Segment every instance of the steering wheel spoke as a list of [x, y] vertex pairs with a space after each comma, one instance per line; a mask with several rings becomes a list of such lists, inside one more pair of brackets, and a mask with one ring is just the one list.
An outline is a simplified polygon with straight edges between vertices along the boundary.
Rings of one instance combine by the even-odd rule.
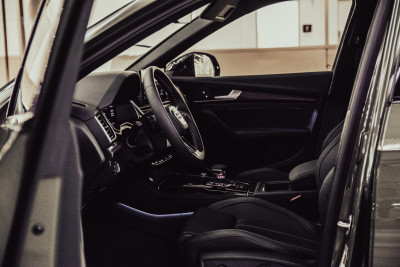
[[[201, 136], [194, 119], [190, 112], [183, 95], [164, 72], [160, 69], [155, 67], [150, 67], [145, 70], [143, 78], [143, 83], [148, 101], [160, 127], [177, 153], [182, 159], [194, 162], [203, 160], [205, 155], [204, 145]], [[170, 104], [165, 106], [160, 96], [158, 86], [162, 86], [162, 89], [167, 92], [170, 99]]]
[[190, 142], [185, 138], [183, 136], [182, 139], [184, 143], [191, 152], [197, 156], [200, 156], [201, 154], [201, 152]]

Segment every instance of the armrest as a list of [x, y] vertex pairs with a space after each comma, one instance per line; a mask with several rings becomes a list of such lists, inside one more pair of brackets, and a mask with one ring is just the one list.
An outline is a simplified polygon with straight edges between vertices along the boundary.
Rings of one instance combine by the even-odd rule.
[[312, 160], [314, 161], [309, 161], [299, 165], [294, 168], [289, 174], [289, 180], [292, 188], [297, 189], [312, 189], [316, 188], [315, 172], [315, 168], [317, 161], [318, 160]]

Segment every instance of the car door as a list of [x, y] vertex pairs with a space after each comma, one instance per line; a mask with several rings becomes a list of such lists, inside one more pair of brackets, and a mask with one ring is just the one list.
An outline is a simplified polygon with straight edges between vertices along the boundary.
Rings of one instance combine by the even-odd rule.
[[[321, 25], [313, 25], [315, 33], [308, 29], [298, 32], [298, 20], [293, 21], [291, 17], [296, 17], [299, 9], [303, 10], [306, 1], [291, 1], [268, 5], [245, 15], [195, 44], [185, 52], [206, 52], [216, 57], [221, 77], [184, 77], [175, 75], [171, 77], [174, 82], [184, 93], [191, 102], [200, 128], [206, 142], [207, 156], [210, 163], [225, 163], [233, 173], [265, 166], [277, 168], [288, 171], [295, 165], [317, 157], [321, 142], [327, 133], [322, 127], [324, 120], [332, 120], [332, 125], [327, 126], [329, 130], [344, 118], [345, 108], [349, 99], [351, 77], [340, 95], [340, 99], [333, 97], [328, 101], [335, 71], [331, 69], [336, 55], [336, 47], [316, 38]], [[324, 117], [328, 102], [336, 108], [334, 116]], [[351, 8], [351, 2], [347, 2], [347, 11], [343, 14], [341, 24], [345, 24]], [[321, 1], [317, 1], [308, 12], [319, 12], [323, 9], [317, 8]], [[355, 68], [342, 67], [341, 71], [354, 72]], [[287, 32], [284, 38], [273, 32]], [[297, 19], [304, 21], [304, 16]], [[247, 6], [249, 10], [255, 7]], [[273, 40], [279, 37], [283, 40]], [[253, 30], [255, 37], [250, 34]], [[323, 42], [320, 46], [314, 45]], [[237, 8], [243, 9], [244, 5]]]
[[[209, 160], [213, 162], [222, 162], [228, 165], [232, 173], [264, 166], [288, 167], [312, 157], [313, 151], [318, 134], [318, 129], [330, 84], [332, 77], [332, 72], [319, 72], [317, 73], [307, 73], [276, 75], [244, 76], [238, 76], [211, 78], [186, 78], [176, 77], [172, 79], [181, 89], [190, 100], [197, 116], [197, 121], [205, 139]], [[237, 98], [231, 97], [234, 92], [239, 94]]]
[[0, 266], [84, 266], [80, 221], [80, 213], [81, 175], [75, 138], [69, 123], [72, 95], [77, 77], [83, 46], [83, 41], [92, 1], [63, 0], [44, 0], [41, 4], [19, 75], [16, 80], [7, 113], [0, 129], [0, 211], [1, 225]]

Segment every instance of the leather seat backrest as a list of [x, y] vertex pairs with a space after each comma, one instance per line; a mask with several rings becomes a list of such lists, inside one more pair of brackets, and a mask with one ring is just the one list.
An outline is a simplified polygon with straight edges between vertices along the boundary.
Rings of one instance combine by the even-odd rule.
[[328, 134], [323, 141], [322, 146], [321, 144], [320, 154], [322, 154], [322, 153], [325, 149], [335, 138], [336, 137], [342, 132], [344, 123], [344, 120], [342, 120], [339, 124], [334, 127]]
[[322, 152], [317, 161], [315, 173], [317, 186], [319, 190], [319, 207], [320, 215], [322, 223], [324, 222], [326, 216], [325, 212], [328, 203], [331, 190], [333, 177], [334, 173], [334, 169], [336, 162], [341, 135], [339, 134], [328, 144]]

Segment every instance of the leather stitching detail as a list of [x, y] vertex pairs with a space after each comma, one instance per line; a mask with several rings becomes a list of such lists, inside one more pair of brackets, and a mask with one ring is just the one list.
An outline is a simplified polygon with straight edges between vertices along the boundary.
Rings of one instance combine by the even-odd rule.
[[201, 244], [202, 242], [221, 239], [228, 238], [240, 238], [248, 240], [252, 243], [254, 243], [261, 246], [266, 247], [265, 244], [261, 245], [259, 244], [263, 242], [273, 246], [269, 247], [275, 250], [279, 250], [285, 252], [281, 247], [284, 246], [293, 248], [298, 250], [310, 252], [310, 253], [315, 255], [316, 251], [314, 250], [275, 240], [265, 237], [261, 236], [257, 234], [246, 231], [245, 230], [235, 229], [234, 231], [230, 230], [219, 230], [208, 232], [202, 233], [202, 235], [199, 235], [189, 241], [193, 246], [197, 246], [197, 244]]
[[321, 179], [320, 175], [320, 171], [323, 163], [325, 159], [335, 147], [340, 140], [341, 139], [341, 135], [338, 135], [328, 146], [323, 152], [323, 153], [320, 157], [316, 166], [316, 178], [318, 189], [320, 189], [322, 184], [320, 180]]
[[329, 143], [333, 141], [336, 136], [342, 132], [342, 129], [344, 124], [344, 120], [343, 120], [331, 130], [325, 138], [321, 146], [321, 154], [329, 144]]
[[[232, 199], [219, 202], [216, 203], [217, 205], [214, 204], [210, 206], [210, 208], [214, 208], [220, 210], [227, 207], [232, 206], [239, 204], [244, 203], [256, 204], [260, 206], [273, 209], [280, 212], [290, 218], [296, 220], [296, 218], [298, 222], [302, 222], [306, 228], [308, 228], [317, 237], [318, 235], [316, 231], [312, 225], [308, 221], [294, 213], [288, 210], [271, 203], [260, 199], [255, 198], [251, 198], [251, 202], [249, 199]], [[230, 202], [234, 202], [235, 203], [230, 203]]]
[[305, 238], [301, 237], [291, 234], [279, 231], [273, 230], [266, 228], [251, 225], [243, 224], [239, 224], [235, 226], [238, 227], [245, 227], [254, 228], [266, 231], [278, 233], [284, 235], [289, 236], [300, 239], [307, 241], [312, 242], [317, 244], [318, 242], [318, 241]]

